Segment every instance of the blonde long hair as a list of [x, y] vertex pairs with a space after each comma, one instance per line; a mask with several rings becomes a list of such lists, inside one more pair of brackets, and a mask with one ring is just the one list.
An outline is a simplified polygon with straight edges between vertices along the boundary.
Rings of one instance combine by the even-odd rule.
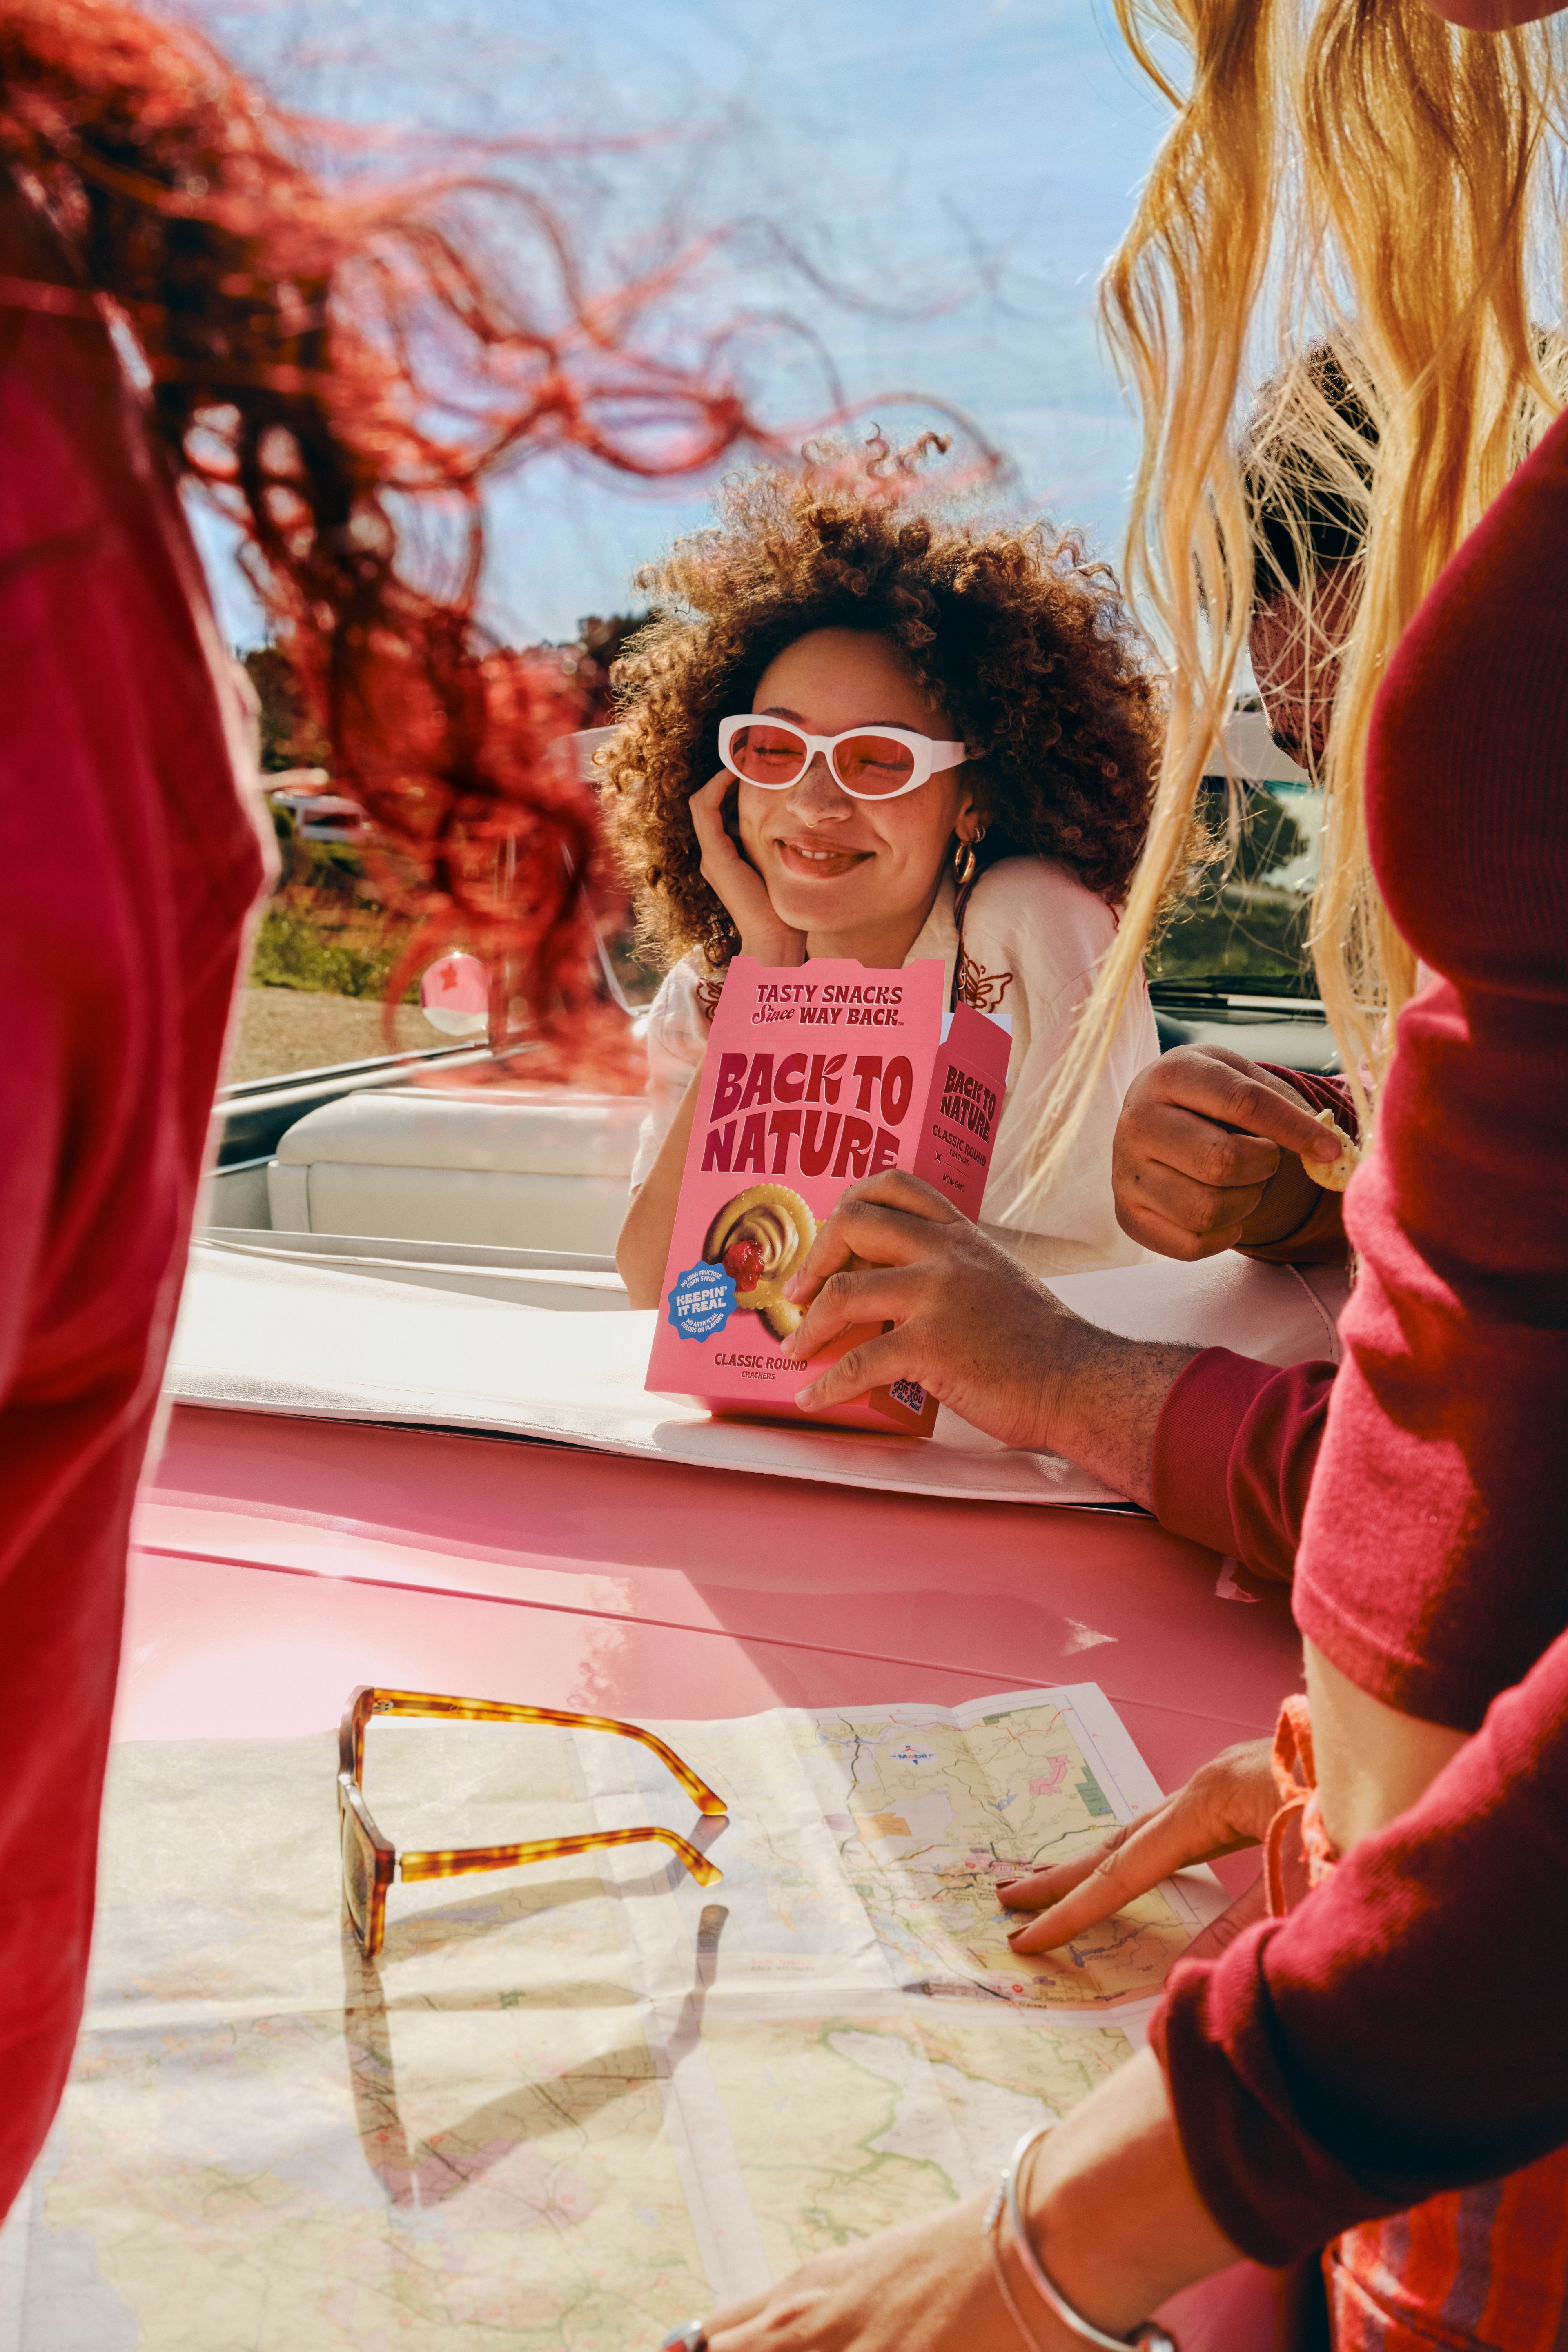
[[[1545, 265], [1553, 319], [1560, 307], [1564, 242], [1552, 168], [1564, 89], [1561, 30], [1549, 22], [1495, 36], [1450, 28], [1418, 0], [1325, 0], [1306, 21], [1299, 0], [1115, 0], [1132, 53], [1176, 110], [1130, 230], [1101, 283], [1102, 316], [1144, 423], [1125, 570], [1173, 664], [1169, 724], [1151, 830], [1121, 928], [1044, 1118], [1037, 1187], [1046, 1190], [1065, 1156], [1189, 838], [1200, 779], [1226, 714], [1251, 612], [1255, 509], [1270, 492], [1270, 451], [1288, 450], [1366, 523], [1365, 551], [1321, 777], [1327, 794], [1321, 868], [1310, 935], [1321, 994], [1363, 1116], [1393, 1048], [1393, 1016], [1414, 990], [1414, 958], [1384, 908], [1368, 861], [1363, 785], [1371, 709], [1394, 646], [1438, 573], [1560, 405], [1561, 336], [1537, 329]], [[1330, 340], [1377, 436], [1368, 484], [1368, 446], [1333, 407], [1308, 353]], [[1267, 376], [1266, 412], [1241, 451], [1232, 424], [1247, 385]], [[1173, 37], [1191, 59], [1184, 96], [1164, 70]], [[1277, 506], [1292, 505], [1290, 467], [1271, 485]], [[1310, 606], [1312, 566], [1302, 561], [1300, 601]]]

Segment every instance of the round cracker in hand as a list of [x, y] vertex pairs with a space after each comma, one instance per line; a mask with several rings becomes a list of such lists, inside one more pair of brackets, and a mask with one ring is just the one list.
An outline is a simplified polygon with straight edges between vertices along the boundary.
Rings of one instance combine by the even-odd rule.
[[1324, 1108], [1315, 1115], [1317, 1123], [1325, 1128], [1342, 1145], [1340, 1155], [1333, 1162], [1326, 1162], [1303, 1156], [1302, 1164], [1309, 1177], [1316, 1183], [1327, 1190], [1343, 1192], [1361, 1158], [1357, 1147], [1338, 1125], [1331, 1108]]

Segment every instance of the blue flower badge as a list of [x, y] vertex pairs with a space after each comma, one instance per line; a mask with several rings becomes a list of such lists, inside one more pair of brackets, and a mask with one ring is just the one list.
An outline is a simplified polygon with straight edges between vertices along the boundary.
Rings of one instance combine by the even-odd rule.
[[667, 1319], [683, 1338], [703, 1339], [722, 1329], [736, 1308], [736, 1284], [722, 1265], [703, 1261], [679, 1276], [669, 1293]]

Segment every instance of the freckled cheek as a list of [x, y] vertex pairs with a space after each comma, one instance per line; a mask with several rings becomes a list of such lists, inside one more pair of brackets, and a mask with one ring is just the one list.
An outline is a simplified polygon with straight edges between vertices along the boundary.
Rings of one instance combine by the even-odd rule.
[[739, 788], [738, 827], [742, 845], [753, 863], [758, 863], [763, 854], [765, 845], [762, 822], [763, 812], [755, 806], [759, 794], [742, 784]]
[[880, 859], [889, 874], [912, 882], [925, 879], [941, 866], [946, 835], [927, 820], [923, 812], [900, 824], [889, 811], [889, 820], [879, 829], [881, 836], [878, 845]]

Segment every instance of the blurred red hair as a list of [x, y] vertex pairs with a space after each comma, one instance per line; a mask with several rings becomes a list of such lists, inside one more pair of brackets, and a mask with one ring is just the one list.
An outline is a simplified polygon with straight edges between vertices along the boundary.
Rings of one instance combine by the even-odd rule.
[[[515, 658], [486, 657], [474, 621], [483, 544], [479, 493], [487, 473], [528, 450], [566, 447], [641, 478], [700, 472], [755, 432], [740, 390], [638, 349], [635, 330], [663, 279], [592, 300], [578, 287], [563, 239], [534, 197], [494, 173], [449, 173], [399, 186], [332, 185], [304, 159], [323, 129], [284, 114], [195, 32], [110, 0], [9, 0], [0, 15], [0, 150], [19, 185], [59, 231], [91, 293], [109, 301], [145, 363], [150, 422], [176, 477], [205, 485], [244, 531], [254, 583], [351, 791], [374, 819], [381, 886], [417, 927], [405, 968], [459, 935], [489, 955], [504, 998], [525, 1008], [550, 1062], [614, 1059], [616, 1028], [598, 1006], [590, 905], [601, 853], [592, 791], [549, 753], [551, 740], [584, 721], [569, 671], [531, 672]], [[508, 280], [478, 222], [485, 210], [543, 236], [559, 275], [554, 309]]]

